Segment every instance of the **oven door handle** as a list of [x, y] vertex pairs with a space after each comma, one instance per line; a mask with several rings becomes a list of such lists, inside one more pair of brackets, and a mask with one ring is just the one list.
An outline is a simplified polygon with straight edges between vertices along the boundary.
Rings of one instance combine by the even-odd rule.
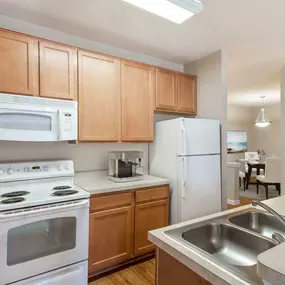
[[0, 212], [0, 220], [7, 219], [23, 217], [32, 216], [40, 214], [45, 214], [50, 212], [54, 213], [60, 211], [67, 211], [65, 210], [80, 208], [89, 207], [89, 200], [87, 197], [86, 199], [80, 200], [70, 201], [61, 203], [46, 205], [38, 206], [30, 208], [28, 208], [13, 210], [2, 212]]

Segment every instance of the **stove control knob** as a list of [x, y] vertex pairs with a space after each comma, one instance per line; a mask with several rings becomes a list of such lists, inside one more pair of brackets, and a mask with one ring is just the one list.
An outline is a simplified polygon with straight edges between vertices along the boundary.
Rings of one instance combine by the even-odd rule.
[[60, 163], [57, 167], [58, 171], [62, 171], [63, 169], [63, 165], [61, 164]]
[[4, 175], [5, 174], [5, 170], [4, 169], [0, 169], [0, 175]]
[[10, 175], [14, 173], [16, 171], [12, 168], [8, 168], [7, 171], [8, 174]]

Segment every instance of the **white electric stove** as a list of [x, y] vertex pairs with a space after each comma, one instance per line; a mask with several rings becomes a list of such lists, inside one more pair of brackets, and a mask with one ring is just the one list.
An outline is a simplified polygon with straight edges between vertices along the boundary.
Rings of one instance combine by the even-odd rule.
[[31, 285], [39, 284], [60, 285], [86, 285], [88, 281], [88, 245], [89, 223], [89, 193], [73, 184], [74, 170], [73, 161], [48, 161], [42, 162], [0, 164], [0, 273], [0, 284]]

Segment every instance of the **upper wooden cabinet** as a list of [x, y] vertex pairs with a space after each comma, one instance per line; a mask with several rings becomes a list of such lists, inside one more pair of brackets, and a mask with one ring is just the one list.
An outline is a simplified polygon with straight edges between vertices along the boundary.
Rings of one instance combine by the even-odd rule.
[[38, 74], [38, 41], [31, 37], [27, 36], [0, 30], [0, 92], [12, 93], [26, 95], [39, 95]]
[[122, 103], [122, 141], [153, 141], [154, 114], [153, 109], [154, 93], [154, 88], [155, 68], [151, 66], [129, 61], [121, 61], [121, 81]]
[[197, 86], [196, 88], [197, 82], [195, 76], [188, 75], [169, 70], [158, 68], [156, 68], [156, 85], [155, 108], [158, 111], [162, 111], [179, 113], [196, 114], [197, 112]]
[[154, 133], [154, 110], [167, 112], [196, 115], [197, 111], [197, 77], [149, 65], [82, 50], [62, 44], [40, 39], [34, 37], [0, 29], [0, 92], [24, 95], [39, 96], [51, 98], [79, 101], [79, 141], [110, 142], [148, 142], [153, 141]]
[[177, 73], [172, 71], [166, 70], [167, 69], [156, 68], [156, 83], [155, 102], [155, 106], [157, 110], [169, 110], [173, 111], [177, 110]]
[[78, 56], [79, 72], [78, 76], [79, 98], [79, 140], [84, 141], [119, 141], [121, 132], [119, 128], [120, 124], [120, 62], [118, 59], [84, 51], [79, 51]]
[[52, 98], [63, 99], [75, 100], [77, 97], [77, 51], [75, 48], [53, 43], [46, 41], [40, 41], [39, 45], [40, 57], [40, 96]]
[[192, 114], [196, 114], [197, 112], [197, 77], [195, 76], [179, 73], [178, 76], [178, 106], [177, 110], [183, 112]]

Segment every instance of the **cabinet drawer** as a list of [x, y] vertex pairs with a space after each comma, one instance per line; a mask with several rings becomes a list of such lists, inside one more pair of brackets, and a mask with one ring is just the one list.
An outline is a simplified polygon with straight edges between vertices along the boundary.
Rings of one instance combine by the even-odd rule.
[[166, 199], [169, 197], [169, 188], [167, 184], [166, 186], [158, 187], [149, 189], [141, 190], [136, 191], [135, 196], [135, 202], [138, 203], [144, 202], [157, 200]]
[[130, 193], [125, 193], [109, 195], [99, 197], [95, 197], [90, 199], [90, 211], [96, 211], [110, 209], [118, 207], [123, 206], [131, 205], [133, 200], [132, 195], [133, 197], [132, 193], [128, 192]]

